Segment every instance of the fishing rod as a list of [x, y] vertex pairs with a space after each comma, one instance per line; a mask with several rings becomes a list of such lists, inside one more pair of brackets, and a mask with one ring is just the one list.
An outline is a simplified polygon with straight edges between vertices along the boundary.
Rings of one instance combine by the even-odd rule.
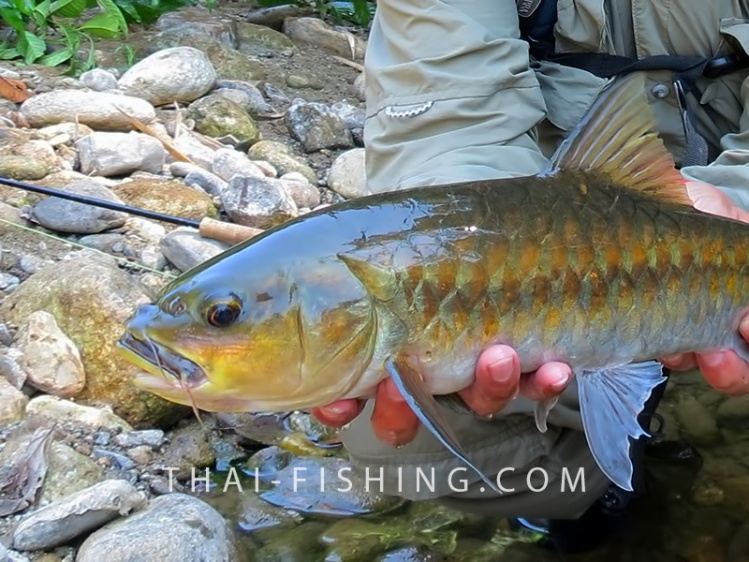
[[12, 179], [0, 177], [0, 184], [55, 197], [93, 206], [121, 212], [142, 217], [197, 229], [202, 237], [214, 239], [231, 244], [235, 244], [246, 240], [264, 231], [263, 230], [231, 223], [220, 221], [206, 217], [199, 221], [173, 216], [96, 198], [30, 184]]

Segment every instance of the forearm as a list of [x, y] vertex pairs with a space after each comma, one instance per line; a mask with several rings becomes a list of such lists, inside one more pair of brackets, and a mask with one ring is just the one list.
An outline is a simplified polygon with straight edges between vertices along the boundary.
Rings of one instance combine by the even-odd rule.
[[406, 2], [380, 1], [366, 57], [367, 119], [365, 130], [368, 182], [373, 193], [409, 187], [500, 177], [536, 174], [546, 162], [529, 132], [545, 116], [545, 105], [536, 76], [529, 67], [527, 43], [520, 41], [515, 3], [511, 0], [464, 0], [448, 4], [418, 0]]

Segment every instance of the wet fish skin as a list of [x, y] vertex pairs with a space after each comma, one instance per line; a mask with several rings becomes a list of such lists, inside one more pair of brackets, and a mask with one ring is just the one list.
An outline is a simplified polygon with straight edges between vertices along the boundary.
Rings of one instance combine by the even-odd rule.
[[[468, 463], [491, 486], [491, 480], [473, 465], [450, 428], [433, 396], [450, 395], [471, 384], [479, 351], [495, 342], [515, 347], [525, 372], [553, 360], [568, 362], [575, 374], [585, 432], [595, 460], [610, 479], [622, 488], [631, 489], [630, 441], [644, 434], [636, 418], [653, 389], [663, 382], [660, 366], [651, 359], [685, 351], [732, 349], [748, 360], [747, 346], [738, 334], [738, 324], [747, 307], [749, 257], [743, 245], [749, 225], [699, 212], [691, 207], [682, 180], [660, 141], [646, 130], [650, 123], [642, 98], [642, 80], [631, 79], [605, 93], [560, 148], [547, 171], [538, 176], [415, 189], [358, 199], [306, 215], [243, 243], [187, 273], [167, 287], [156, 304], [138, 309], [121, 344], [125, 355], [149, 372], [135, 382], [170, 400], [210, 410], [279, 411], [317, 407], [342, 398], [369, 397], [382, 379], [391, 376], [421, 420], [447, 448]], [[223, 327], [210, 326], [211, 310], [230, 304], [239, 310], [236, 320]], [[552, 402], [539, 403], [535, 419], [541, 431]]]

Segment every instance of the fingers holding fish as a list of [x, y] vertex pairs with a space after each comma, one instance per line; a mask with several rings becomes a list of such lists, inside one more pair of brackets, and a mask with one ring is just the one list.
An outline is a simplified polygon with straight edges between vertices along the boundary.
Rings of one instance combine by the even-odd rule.
[[371, 418], [372, 426], [376, 436], [384, 443], [394, 446], [402, 446], [413, 440], [418, 432], [420, 423], [416, 415], [401, 394], [391, 378], [387, 378], [378, 385], [373, 413]]
[[311, 409], [311, 414], [323, 424], [333, 427], [342, 427], [349, 423], [356, 417], [357, 417], [364, 407], [365, 401], [358, 399], [343, 399], [323, 407]]
[[460, 391], [459, 395], [471, 409], [475, 413], [482, 416], [487, 416], [498, 412], [519, 394], [521, 374], [519, 359], [514, 349], [508, 346], [497, 345], [488, 348], [482, 352], [477, 363], [474, 382], [468, 387]]
[[715, 389], [725, 394], [736, 396], [749, 393], [749, 365], [732, 351], [722, 351], [696, 355], [696, 361], [706, 381]]
[[520, 393], [530, 399], [537, 401], [541, 401], [556, 397], [566, 388], [572, 379], [572, 371], [569, 365], [559, 362], [548, 362], [540, 367], [536, 372], [524, 375], [521, 380], [520, 385]]

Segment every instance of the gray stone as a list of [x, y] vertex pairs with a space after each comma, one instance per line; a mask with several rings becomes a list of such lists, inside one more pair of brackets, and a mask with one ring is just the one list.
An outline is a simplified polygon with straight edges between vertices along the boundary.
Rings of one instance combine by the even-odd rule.
[[191, 29], [183, 26], [165, 30], [149, 38], [152, 46], [162, 48], [180, 45], [188, 45], [200, 50], [208, 57], [216, 71], [217, 77], [221, 79], [258, 80], [265, 77], [265, 67], [259, 60], [248, 56], [195, 29]]
[[281, 177], [278, 181], [282, 182], [284, 188], [291, 196], [298, 208], [313, 208], [320, 204], [320, 192], [316, 187], [311, 185], [303, 175], [298, 172], [290, 172]]
[[71, 401], [48, 395], [40, 395], [33, 398], [27, 406], [27, 415], [41, 415], [56, 420], [73, 420], [78, 423], [95, 428], [122, 429], [130, 432], [133, 428], [125, 421], [113, 413], [110, 408], [98, 408], [75, 403]]
[[363, 129], [366, 117], [366, 112], [364, 109], [357, 107], [345, 102], [336, 102], [329, 108], [345, 122], [347, 127], [351, 130], [358, 129]]
[[15, 529], [13, 535], [13, 547], [24, 551], [48, 549], [65, 543], [83, 534], [98, 528], [107, 523], [134, 510], [145, 507], [146, 501], [145, 495], [134, 488], [129, 482], [122, 480], [107, 480], [35, 511], [21, 521]]
[[306, 152], [313, 152], [327, 148], [347, 148], [354, 145], [354, 141], [350, 131], [343, 119], [331, 110], [327, 105], [320, 103], [295, 101], [288, 110], [285, 117], [287, 127], [292, 136], [301, 143]]
[[118, 87], [117, 78], [112, 73], [100, 68], [95, 68], [81, 74], [79, 80], [82, 84], [91, 89], [99, 92], [116, 89]]
[[229, 185], [220, 197], [225, 210], [233, 222], [244, 225], [264, 229], [279, 224], [298, 215], [298, 209], [291, 195], [286, 191], [283, 183], [278, 180], [248, 176], [236, 175], [229, 181]]
[[104, 233], [85, 236], [79, 240], [79, 244], [107, 253], [114, 255], [118, 253], [117, 249], [123, 248], [126, 240], [125, 236], [123, 234], [115, 233]]
[[734, 397], [727, 397], [718, 408], [716, 415], [718, 421], [721, 426], [731, 427], [737, 429], [742, 429], [749, 428], [749, 395]]
[[146, 508], [125, 519], [113, 522], [100, 529], [87, 538], [78, 551], [76, 562], [123, 562], [135, 560], [142, 562], [161, 562], [165, 560], [178, 560], [184, 562], [210, 561], [215, 562], [243, 562], [245, 558], [238, 549], [233, 533], [224, 518], [213, 508], [201, 500], [185, 494], [173, 493], [154, 498]]
[[190, 172], [185, 176], [184, 181], [185, 184], [192, 187], [197, 187], [209, 194], [215, 196], [220, 195], [227, 186], [227, 182], [218, 176], [212, 173], [202, 169], [198, 169]]
[[0, 424], [10, 423], [18, 421], [23, 418], [24, 411], [29, 401], [28, 397], [4, 378], [0, 376]]
[[213, 173], [226, 182], [230, 181], [232, 177], [238, 174], [246, 176], [252, 176], [261, 178], [265, 177], [263, 171], [248, 158], [246, 154], [236, 150], [235, 149], [220, 149], [215, 152], [212, 167]]
[[166, 258], [158, 248], [144, 248], [140, 253], [139, 259], [140, 263], [149, 268], [154, 270], [161, 271], [167, 264]]
[[371, 194], [367, 186], [365, 159], [365, 149], [360, 148], [356, 148], [340, 154], [335, 160], [330, 168], [327, 180], [328, 186], [334, 191], [345, 198], [351, 199]]
[[27, 322], [20, 328], [17, 338], [17, 344], [24, 356], [22, 364], [28, 376], [28, 382], [37, 389], [56, 396], [69, 397], [77, 395], [83, 388], [86, 380], [84, 367], [77, 346], [60, 329], [54, 317], [45, 311], [37, 311], [27, 318]]
[[252, 146], [248, 152], [250, 159], [254, 161], [266, 161], [274, 167], [279, 175], [283, 175], [290, 172], [299, 172], [313, 185], [318, 183], [317, 176], [313, 169], [309, 166], [300, 158], [295, 156], [287, 145], [276, 141], [261, 141]]
[[0, 348], [0, 376], [6, 379], [11, 385], [17, 389], [21, 389], [26, 380], [27, 376], [21, 365], [23, 361], [23, 355], [19, 349], [15, 348]]
[[162, 50], [150, 55], [133, 66], [121, 77], [118, 83], [120, 88], [129, 95], [145, 99], [156, 106], [175, 102], [186, 103], [194, 101], [212, 89], [217, 78], [216, 71], [207, 56], [200, 50], [190, 47], [181, 46]]
[[156, 29], [161, 31], [169, 29], [179, 29], [197, 33], [215, 39], [227, 47], [233, 48], [237, 47], [237, 25], [234, 20], [228, 17], [223, 17], [216, 12], [207, 9], [201, 6], [195, 6], [163, 14], [155, 24]]
[[324, 85], [320, 80], [313, 76], [308, 74], [290, 74], [286, 76], [286, 83], [290, 88], [299, 89], [312, 89], [319, 90], [323, 89]]
[[175, 229], [161, 240], [161, 250], [168, 261], [181, 271], [187, 271], [226, 250], [229, 246], [219, 241], [206, 239], [201, 236], [197, 230], [187, 227], [180, 227]]
[[5, 273], [0, 273], [0, 290], [6, 293], [10, 293], [17, 289], [21, 281], [18, 277], [11, 274]]
[[126, 432], [117, 435], [115, 438], [116, 443], [122, 447], [127, 448], [142, 446], [148, 446], [155, 449], [161, 446], [164, 442], [165, 437], [163, 431], [158, 429], [152, 429], [148, 430], [142, 430]]
[[[48, 197], [37, 204], [32, 210], [33, 219], [43, 226], [55, 231], [82, 234], [91, 234], [122, 226], [127, 219], [127, 214], [55, 197]], [[67, 192], [92, 197], [122, 204], [123, 202], [107, 188], [92, 180], [82, 180], [66, 186], [62, 189]]]
[[361, 72], [354, 81], [352, 85], [352, 91], [355, 97], [360, 101], [365, 102], [366, 100], [365, 82], [366, 78], [364, 77], [366, 76], [365, 72]]
[[300, 18], [288, 18], [284, 21], [283, 32], [293, 40], [318, 46], [329, 50], [344, 58], [353, 59], [363, 59], [366, 48], [366, 43], [349, 32], [337, 30], [318, 18], [304, 17]]
[[104, 468], [89, 457], [80, 453], [71, 447], [61, 442], [53, 441], [50, 446], [47, 459], [48, 467], [39, 500], [39, 505], [44, 506], [66, 498], [101, 481], [104, 475]]
[[165, 162], [166, 152], [161, 142], [152, 136], [134, 132], [129, 133], [111, 132], [95, 132], [75, 142], [79, 154], [81, 171], [86, 175], [115, 176], [127, 175], [133, 172], [140, 171], [155, 173], [161, 172]]
[[250, 83], [242, 80], [218, 80], [216, 86], [222, 90], [238, 90], [247, 96], [247, 106], [244, 107], [252, 116], [259, 117], [263, 117], [272, 116], [277, 114], [277, 110], [272, 107], [265, 99], [262, 93], [257, 87]]
[[134, 129], [130, 117], [148, 125], [155, 117], [155, 109], [148, 101], [135, 97], [106, 92], [101, 92], [70, 90], [58, 90], [35, 95], [22, 103], [20, 110], [31, 126], [36, 127], [67, 122], [75, 122], [82, 123], [98, 130], [113, 131]]
[[93, 129], [84, 124], [68, 123], [60, 123], [55, 125], [50, 125], [36, 130], [34, 136], [47, 142], [52, 146], [57, 146], [71, 144], [75, 141], [92, 133]]

